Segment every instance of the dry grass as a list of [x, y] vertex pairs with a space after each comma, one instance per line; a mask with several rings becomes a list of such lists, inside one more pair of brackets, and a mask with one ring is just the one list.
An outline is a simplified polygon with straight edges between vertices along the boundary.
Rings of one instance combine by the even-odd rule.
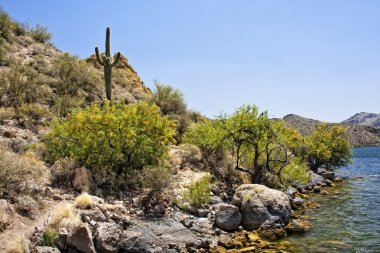
[[76, 197], [74, 201], [74, 205], [76, 208], [83, 209], [91, 209], [94, 203], [91, 197], [88, 193], [84, 192], [83, 193]]
[[65, 228], [68, 230], [70, 230], [80, 225], [82, 222], [79, 215], [75, 212], [74, 207], [70, 204], [61, 204], [56, 207], [57, 208], [53, 211], [51, 219], [49, 220], [47, 225], [53, 229]]
[[0, 198], [5, 192], [11, 195], [18, 194], [28, 194], [31, 189], [36, 185], [43, 183], [43, 175], [46, 170], [42, 162], [37, 159], [30, 153], [19, 155], [10, 151], [6, 148], [0, 145]]
[[6, 252], [9, 253], [27, 253], [31, 252], [29, 250], [30, 241], [24, 236], [26, 235], [20, 235], [10, 239], [9, 243], [8, 243]]

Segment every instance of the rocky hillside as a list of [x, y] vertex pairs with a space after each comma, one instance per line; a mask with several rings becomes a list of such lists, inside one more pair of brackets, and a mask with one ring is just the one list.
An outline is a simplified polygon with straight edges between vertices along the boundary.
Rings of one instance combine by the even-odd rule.
[[360, 112], [347, 119], [340, 123], [343, 123], [341, 124], [354, 125], [363, 125], [367, 126], [380, 127], [380, 114], [361, 112]]
[[[362, 146], [380, 146], [380, 128], [370, 126], [360, 125], [348, 125], [348, 131], [346, 135], [347, 139], [352, 143], [352, 145], [357, 147]], [[293, 114], [289, 114], [283, 118], [286, 123], [290, 126], [298, 130], [302, 135], [306, 135], [311, 133], [315, 125], [320, 122], [316, 120], [304, 118]]]

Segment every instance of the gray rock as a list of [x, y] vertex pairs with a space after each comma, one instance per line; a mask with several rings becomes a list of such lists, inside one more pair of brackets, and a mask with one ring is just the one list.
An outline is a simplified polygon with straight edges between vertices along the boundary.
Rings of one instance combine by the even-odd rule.
[[95, 190], [95, 183], [93, 177], [92, 172], [84, 167], [82, 167], [77, 169], [76, 169], [73, 181], [72, 182], [73, 187], [77, 190], [81, 192], [86, 191], [84, 192], [93, 193]]
[[73, 229], [70, 233], [67, 240], [67, 246], [72, 248], [82, 253], [96, 253], [92, 239], [92, 235], [91, 231], [86, 224], [83, 224]]
[[45, 196], [50, 197], [50, 198], [53, 197], [54, 193], [52, 189], [50, 187], [46, 187], [45, 190]]
[[308, 185], [306, 185], [310, 188], [308, 190], [312, 189], [315, 186], [321, 185], [324, 181], [324, 178], [321, 176], [311, 171], [310, 174], [310, 181]]
[[298, 197], [297, 197], [292, 200], [292, 204], [293, 208], [297, 210], [298, 209], [303, 209], [304, 207], [304, 200], [302, 198]]
[[278, 216], [285, 225], [289, 222], [291, 210], [290, 202], [288, 196], [283, 192], [269, 188], [263, 185], [255, 184], [243, 184], [236, 189], [232, 204], [239, 207], [242, 218], [241, 225], [247, 230], [252, 230], [257, 229], [266, 221], [273, 216]]
[[55, 245], [59, 250], [64, 251], [64, 250], [66, 247], [67, 240], [68, 236], [68, 233], [66, 229], [65, 228], [61, 228], [59, 231], [58, 235], [55, 241]]
[[137, 225], [137, 226], [130, 228], [126, 230], [121, 234], [120, 243], [120, 248], [122, 251], [133, 253], [153, 253], [158, 252], [155, 246], [159, 246], [163, 243], [160, 238], [153, 233], [150, 229], [143, 225]]
[[277, 240], [286, 236], [286, 231], [282, 222], [281, 218], [280, 218], [276, 216], [272, 216], [267, 220], [259, 227], [258, 232], [259, 236], [265, 239], [271, 240], [273, 241]]
[[207, 217], [208, 213], [209, 215], [210, 210], [201, 208], [202, 209], [198, 209], [197, 212], [198, 216], [201, 217]]
[[118, 252], [119, 248], [120, 237], [121, 231], [118, 227], [117, 225], [110, 223], [106, 223], [104, 222], [99, 224], [96, 230], [95, 237], [95, 246], [97, 253], [114, 253]]
[[232, 231], [237, 229], [240, 224], [241, 220], [241, 215], [239, 211], [239, 208], [233, 205], [225, 203], [221, 203], [213, 206], [214, 209], [216, 214], [216, 218], [215, 222], [217, 226], [218, 227], [223, 230], [228, 231]]
[[39, 246], [35, 247], [32, 251], [32, 253], [60, 253], [60, 252], [57, 248], [51, 247], [42, 246]]
[[214, 205], [213, 204], [223, 203], [223, 201], [220, 197], [216, 196], [211, 196], [210, 200], [210, 204]]

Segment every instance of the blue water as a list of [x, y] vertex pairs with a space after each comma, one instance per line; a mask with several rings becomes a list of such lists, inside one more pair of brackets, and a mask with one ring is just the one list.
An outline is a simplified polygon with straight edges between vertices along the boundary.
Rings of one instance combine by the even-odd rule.
[[331, 188], [325, 187], [329, 194], [328, 196], [316, 195], [311, 195], [311, 199], [316, 201], [321, 205], [318, 209], [306, 211], [306, 215], [310, 217], [313, 224], [313, 229], [304, 235], [292, 235], [288, 237], [280, 242], [288, 252], [355, 252], [359, 253], [364, 252], [380, 252], [380, 147], [365, 147], [353, 149], [353, 164], [336, 171], [337, 175], [348, 178], [336, 187]]

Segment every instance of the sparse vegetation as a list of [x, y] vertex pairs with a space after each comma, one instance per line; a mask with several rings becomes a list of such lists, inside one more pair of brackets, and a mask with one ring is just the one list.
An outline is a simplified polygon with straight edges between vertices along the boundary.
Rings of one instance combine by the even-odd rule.
[[41, 26], [37, 24], [36, 27], [31, 29], [30, 32], [30, 33], [34, 39], [36, 41], [41, 43], [45, 43], [49, 42], [52, 37], [51, 33], [48, 32], [46, 27]]
[[84, 192], [76, 197], [74, 201], [74, 206], [79, 209], [91, 209], [94, 204], [92, 199], [90, 195], [88, 193]]
[[1, 147], [2, 152], [0, 154], [0, 196], [1, 198], [4, 194], [11, 195], [28, 194], [35, 185], [42, 181], [42, 177], [45, 169], [42, 163], [31, 154], [18, 155], [8, 150], [4, 147]]
[[19, 235], [10, 239], [10, 240], [7, 245], [7, 253], [28, 253], [30, 252], [29, 248], [30, 242], [25, 235]]
[[198, 208], [202, 206], [210, 203], [211, 178], [211, 176], [210, 175], [206, 175], [196, 181], [192, 182], [190, 186], [189, 185], [188, 190], [189, 191], [185, 192], [184, 199], [189, 202], [190, 205]]
[[18, 198], [17, 199], [16, 205], [16, 209], [18, 212], [18, 213], [31, 219], [35, 219], [38, 211], [38, 204], [31, 196], [25, 195]]
[[64, 204], [59, 204], [52, 213], [51, 218], [48, 220], [47, 225], [50, 228], [58, 232], [59, 228], [65, 228], [70, 231], [72, 229], [80, 225], [82, 222], [78, 213], [76, 213], [74, 208], [71, 204], [63, 203]]
[[143, 169], [142, 174], [143, 172], [143, 185], [146, 187], [151, 189], [151, 191], [155, 191], [157, 192], [162, 191], [166, 188], [169, 187], [172, 182], [172, 173], [170, 169], [164, 166], [148, 166]]
[[42, 238], [42, 245], [45, 246], [51, 247], [55, 247], [55, 240], [56, 240], [58, 236], [58, 232], [55, 230], [50, 228], [46, 228], [44, 231]]

